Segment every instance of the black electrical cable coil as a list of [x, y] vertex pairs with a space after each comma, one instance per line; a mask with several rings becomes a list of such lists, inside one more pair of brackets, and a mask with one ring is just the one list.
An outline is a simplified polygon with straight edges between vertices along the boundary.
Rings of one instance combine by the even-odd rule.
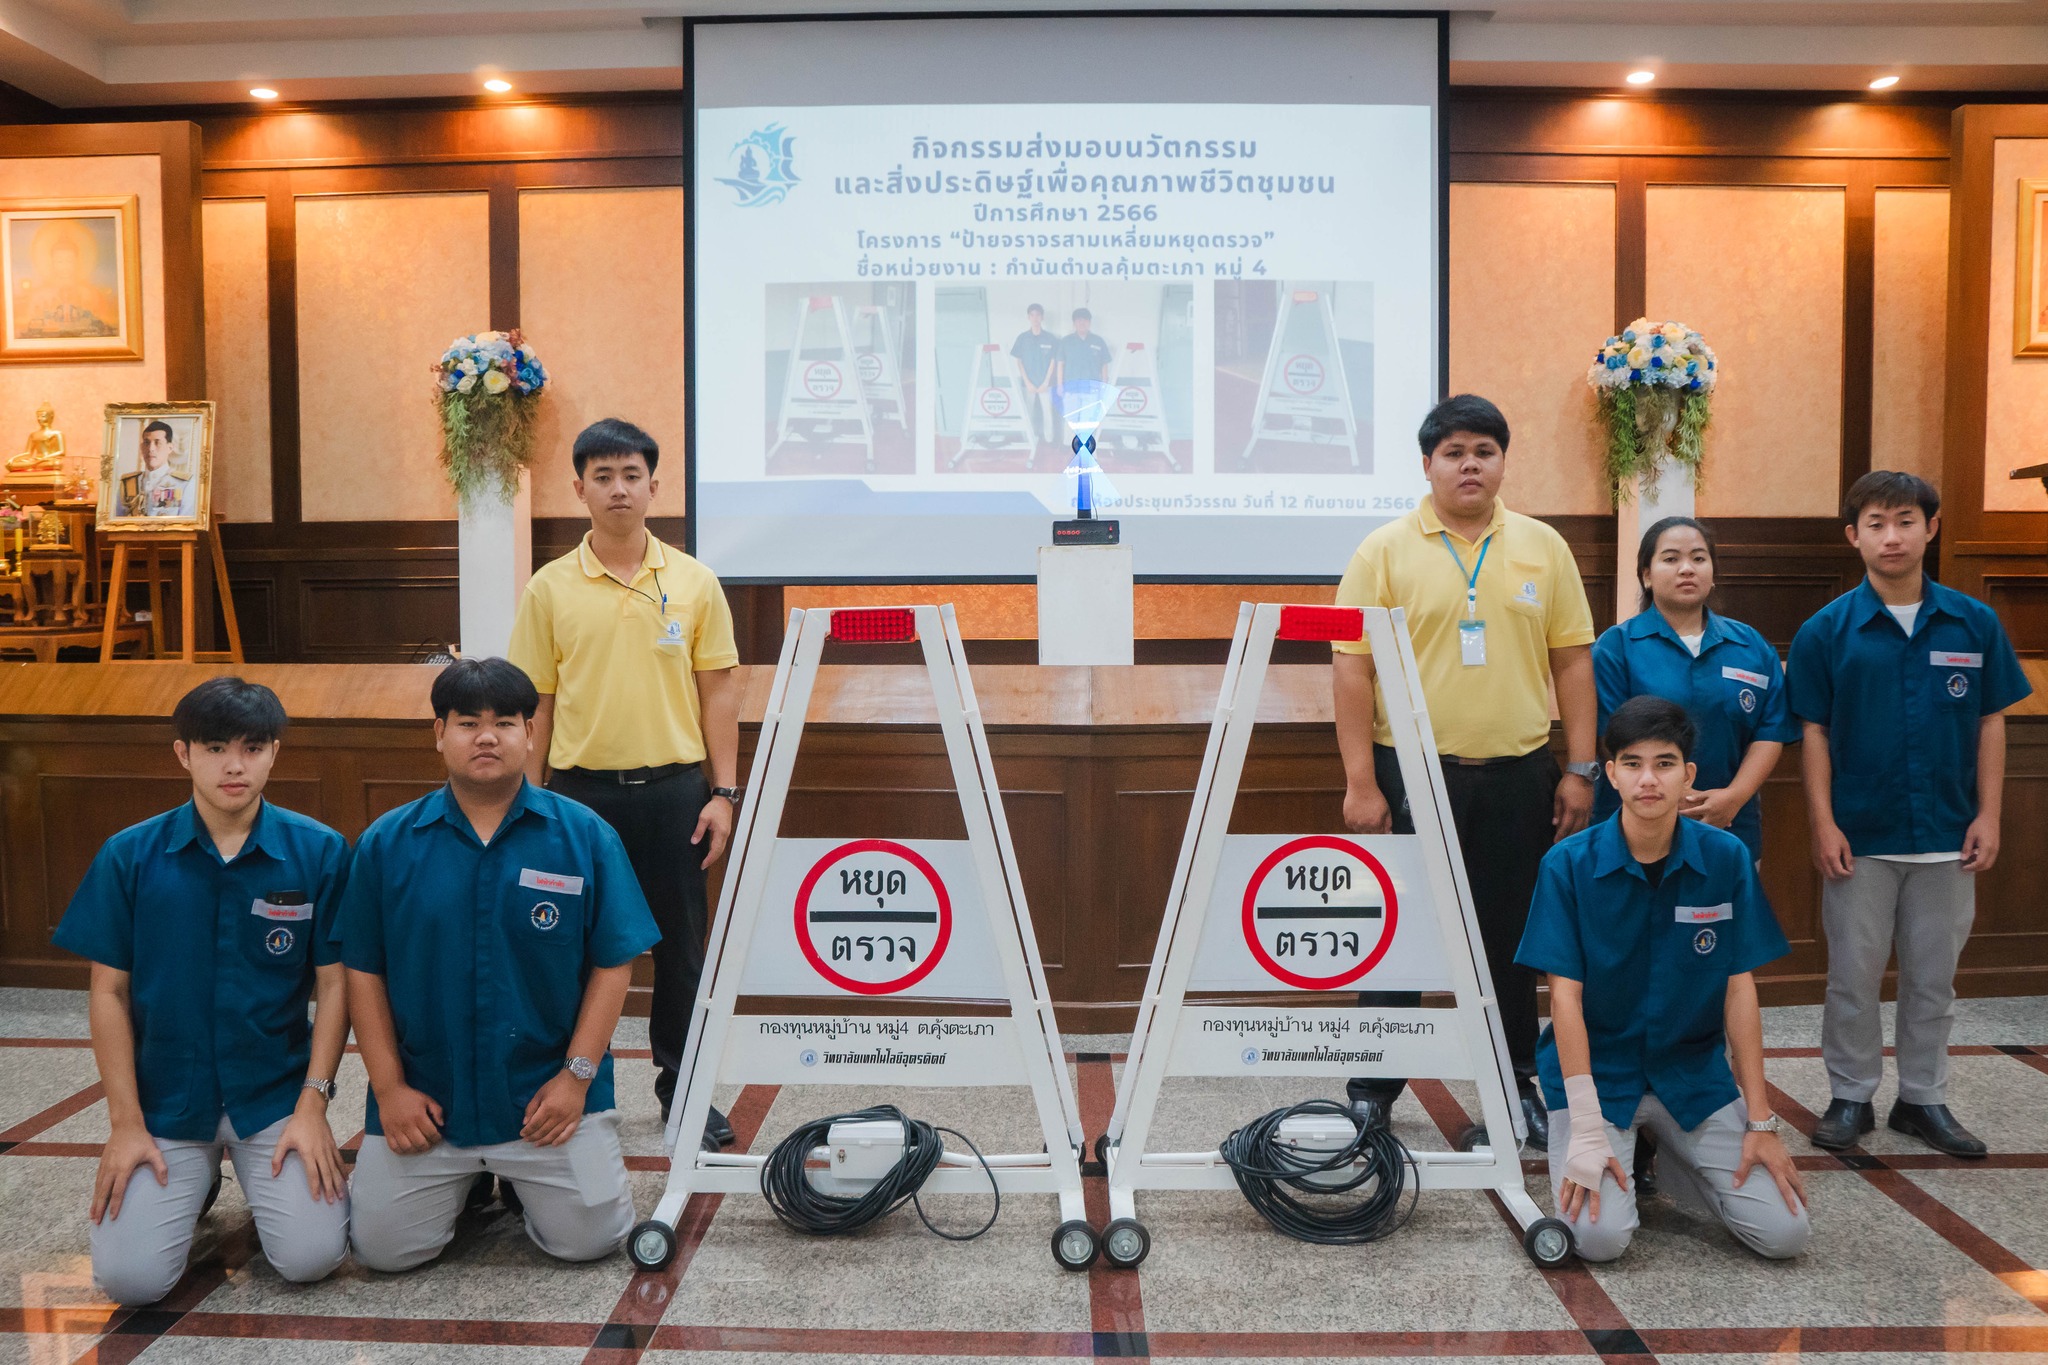
[[[1279, 1142], [1282, 1121], [1300, 1115], [1336, 1115], [1355, 1125], [1359, 1122], [1348, 1107], [1332, 1100], [1312, 1100], [1265, 1114], [1227, 1136], [1218, 1149], [1248, 1202], [1275, 1230], [1300, 1241], [1324, 1245], [1355, 1245], [1379, 1240], [1407, 1224], [1419, 1196], [1419, 1171], [1410, 1151], [1383, 1126], [1360, 1132], [1343, 1150], [1330, 1153], [1302, 1153]], [[1312, 1182], [1307, 1177], [1345, 1170], [1360, 1157], [1364, 1165], [1341, 1183]], [[1364, 1188], [1358, 1201], [1341, 1204], [1331, 1199]], [[1418, 1177], [1403, 1208], [1401, 1196], [1412, 1170]], [[1293, 1190], [1315, 1196], [1321, 1204], [1304, 1203]]]
[[[853, 1233], [911, 1201], [923, 1224], [935, 1234], [952, 1241], [974, 1240], [992, 1227], [1000, 1213], [1001, 1191], [986, 1159], [972, 1141], [955, 1130], [912, 1119], [894, 1105], [880, 1105], [865, 1110], [822, 1118], [799, 1126], [773, 1148], [761, 1168], [760, 1183], [763, 1196], [779, 1220], [793, 1230], [810, 1235], [831, 1236]], [[805, 1173], [813, 1149], [828, 1145], [829, 1131], [836, 1122], [889, 1121], [901, 1123], [905, 1141], [904, 1154], [888, 1174], [858, 1196], [841, 1196], [817, 1190]], [[981, 1163], [996, 1201], [986, 1222], [968, 1234], [950, 1233], [934, 1225], [923, 1209], [917, 1193], [939, 1164], [944, 1149], [942, 1133], [959, 1138]]]

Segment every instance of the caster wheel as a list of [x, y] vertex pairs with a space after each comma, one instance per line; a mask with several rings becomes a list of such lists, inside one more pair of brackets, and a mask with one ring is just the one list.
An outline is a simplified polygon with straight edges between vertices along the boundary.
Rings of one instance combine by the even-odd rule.
[[1541, 1268], [1556, 1268], [1571, 1259], [1574, 1249], [1571, 1231], [1567, 1224], [1556, 1218], [1544, 1217], [1531, 1224], [1524, 1234], [1523, 1241], [1525, 1250], [1533, 1262]]
[[1104, 1258], [1113, 1266], [1122, 1269], [1134, 1269], [1146, 1258], [1150, 1249], [1149, 1233], [1142, 1224], [1132, 1219], [1115, 1219], [1105, 1228], [1101, 1239]]
[[1453, 1143], [1454, 1149], [1460, 1152], [1470, 1152], [1482, 1147], [1487, 1147], [1491, 1145], [1486, 1127], [1481, 1124], [1471, 1124], [1459, 1133]]
[[1093, 1149], [1094, 1158], [1099, 1163], [1106, 1163], [1107, 1134], [1106, 1132], [1097, 1136], [1094, 1142]]
[[660, 1270], [670, 1263], [676, 1253], [676, 1240], [673, 1230], [661, 1222], [649, 1220], [640, 1223], [631, 1232], [627, 1240], [628, 1255], [639, 1268], [650, 1271]]
[[1051, 1247], [1055, 1260], [1064, 1268], [1071, 1271], [1084, 1271], [1094, 1264], [1101, 1252], [1101, 1244], [1093, 1228], [1083, 1220], [1071, 1220], [1061, 1224], [1052, 1235]]

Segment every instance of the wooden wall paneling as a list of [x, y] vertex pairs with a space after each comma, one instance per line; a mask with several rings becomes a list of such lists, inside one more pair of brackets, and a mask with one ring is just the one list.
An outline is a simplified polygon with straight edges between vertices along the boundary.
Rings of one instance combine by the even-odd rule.
[[1875, 337], [1874, 329], [1876, 194], [1878, 176], [1869, 162], [1848, 166], [1845, 181], [1843, 328], [1840, 491], [1844, 496], [1849, 486], [1871, 468], [1872, 434], [1871, 427]]
[[[1994, 171], [1996, 144], [2000, 138], [2048, 138], [2048, 105], [1972, 105], [1956, 110], [1953, 121], [1954, 163], [1950, 205], [1948, 322], [1943, 463], [1942, 578], [1953, 587], [1991, 598], [2022, 653], [2048, 652], [2048, 587], [2035, 586], [2048, 559], [2048, 513], [1986, 510], [1986, 448], [1988, 439], [1988, 370], [1995, 346], [2009, 347], [2009, 339], [1992, 337], [1992, 216], [1997, 198]], [[2013, 466], [2034, 460], [2015, 453]]]

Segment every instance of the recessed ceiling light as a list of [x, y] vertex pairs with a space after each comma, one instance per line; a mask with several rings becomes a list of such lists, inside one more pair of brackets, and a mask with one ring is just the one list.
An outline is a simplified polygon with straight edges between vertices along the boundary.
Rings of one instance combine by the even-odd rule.
[[1626, 79], [1627, 83], [1634, 85], [1646, 85], [1656, 80], [1656, 72], [1648, 70], [1638, 70], [1627, 74]]
[[493, 93], [506, 93], [512, 89], [511, 83], [502, 79], [495, 78], [487, 80], [483, 83], [485, 89]]
[[1869, 88], [1875, 90], [1887, 89], [1897, 84], [1901, 78], [1896, 75], [1883, 75], [1869, 82]]
[[278, 98], [278, 90], [260, 86], [252, 88], [249, 92], [253, 98], [266, 101]]

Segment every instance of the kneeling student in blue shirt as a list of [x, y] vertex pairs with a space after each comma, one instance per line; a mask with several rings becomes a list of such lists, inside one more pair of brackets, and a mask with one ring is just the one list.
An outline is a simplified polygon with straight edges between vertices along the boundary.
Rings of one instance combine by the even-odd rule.
[[1551, 1143], [1548, 1165], [1559, 1215], [1571, 1225], [1581, 1258], [1610, 1261], [1624, 1253], [1639, 1223], [1630, 1177], [1638, 1128], [1654, 1133], [1666, 1168], [1664, 1182], [1682, 1202], [1713, 1214], [1750, 1249], [1772, 1259], [1799, 1255], [1810, 1237], [1803, 1182], [1777, 1134], [1764, 1077], [1761, 1018], [1752, 970], [1788, 952], [1788, 945], [1762, 892], [1749, 850], [1736, 835], [1679, 815], [1695, 771], [1689, 757], [1697, 735], [1684, 708], [1664, 698], [1641, 695], [1616, 708], [1605, 731], [1606, 775], [1622, 801], [1619, 813], [1554, 846], [1544, 858], [1517, 962], [1549, 975], [1551, 1018], [1537, 1048], [1539, 1073], [1551, 1111], [1569, 1110], [1569, 1141]]
[[619, 1138], [609, 1046], [629, 987], [632, 961], [660, 938], [617, 833], [590, 809], [524, 780], [537, 693], [527, 675], [503, 658], [461, 659], [438, 674], [431, 692], [436, 740], [449, 776], [446, 787], [381, 816], [358, 840], [339, 923], [356, 1033], [373, 1091], [354, 1177], [352, 1241], [358, 1261], [377, 1271], [409, 1270], [437, 1256], [449, 1242], [471, 1184], [486, 1171], [511, 1184], [522, 1206], [526, 1231], [545, 1252], [570, 1262], [600, 1259], [619, 1248], [633, 1224], [634, 1210]]
[[329, 1276], [346, 1254], [349, 1207], [343, 1165], [326, 1113], [348, 1030], [344, 973], [331, 930], [348, 853], [342, 835], [262, 798], [288, 718], [276, 695], [266, 687], [227, 676], [202, 683], [173, 710], [174, 752], [193, 780], [191, 801], [116, 834], [102, 846], [66, 911], [53, 942], [90, 960], [89, 1029], [112, 1128], [98, 1167], [90, 1210], [93, 1274], [100, 1291], [126, 1306], [152, 1303], [168, 1294], [183, 1275], [199, 1220], [217, 1183], [223, 1147], [231, 1157], [267, 1260], [287, 1281], [312, 1282]]

